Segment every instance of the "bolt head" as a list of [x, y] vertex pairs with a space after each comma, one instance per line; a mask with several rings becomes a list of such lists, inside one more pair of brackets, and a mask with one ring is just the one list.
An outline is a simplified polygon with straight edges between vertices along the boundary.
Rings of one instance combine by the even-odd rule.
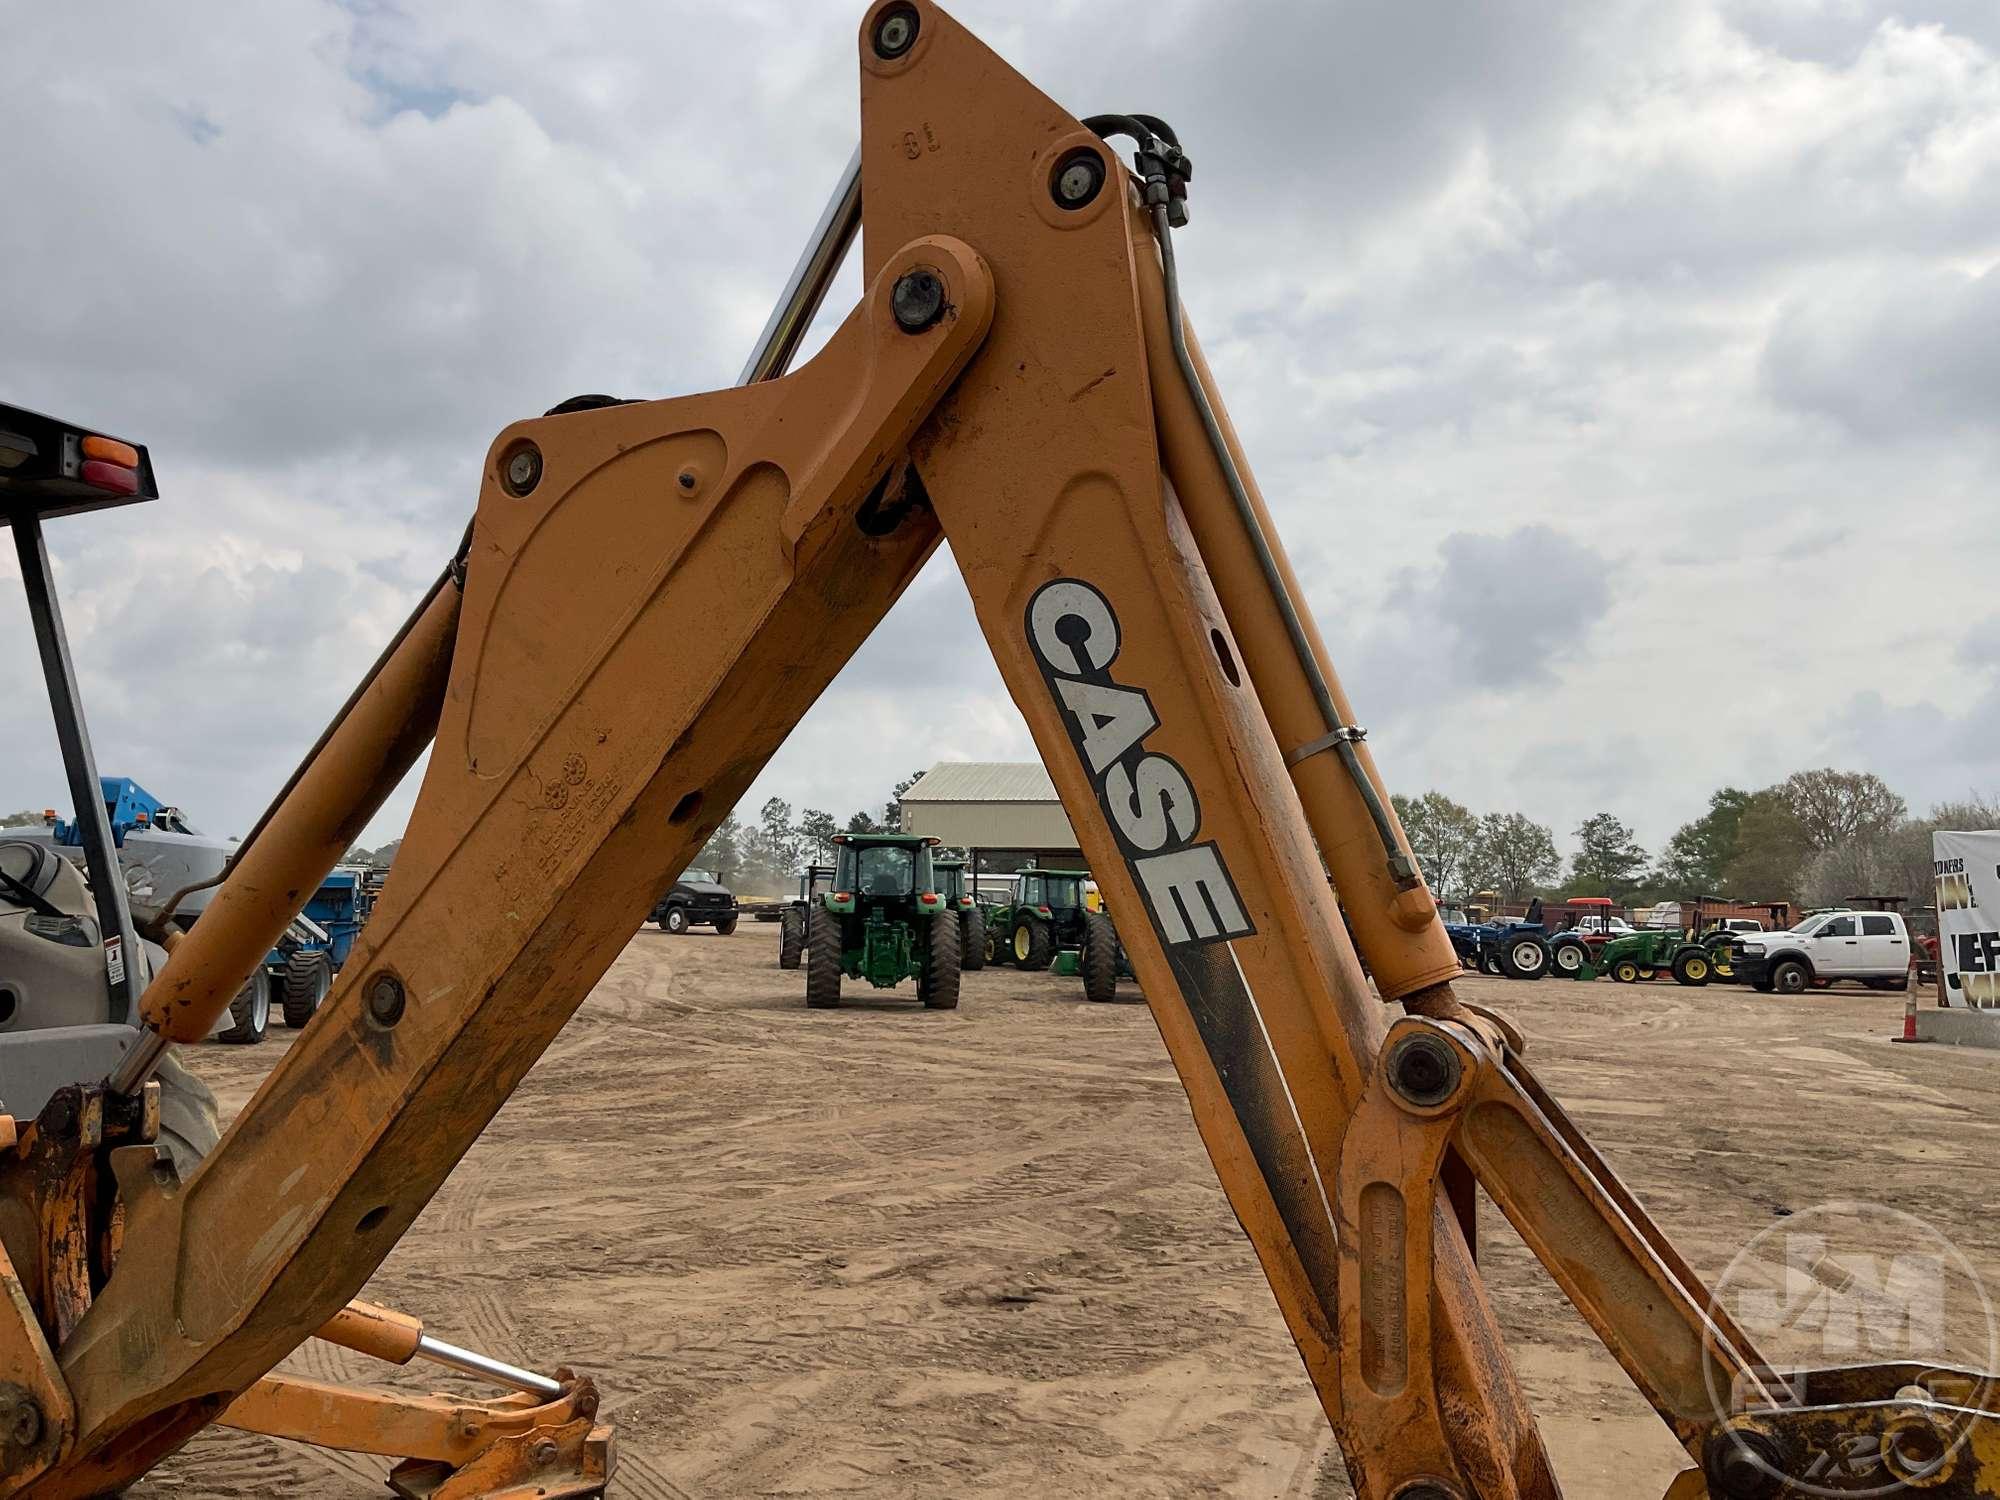
[[539, 1466], [546, 1466], [554, 1463], [559, 1456], [559, 1449], [556, 1442], [545, 1440], [535, 1444], [531, 1450], [530, 1456], [532, 1461]]
[[1104, 163], [1096, 152], [1088, 148], [1080, 148], [1067, 154], [1057, 165], [1051, 183], [1052, 196], [1058, 205], [1066, 209], [1080, 209], [1094, 200], [1103, 187], [1105, 176]]
[[943, 314], [945, 302], [945, 288], [942, 280], [934, 271], [919, 267], [899, 278], [892, 291], [892, 309], [898, 325], [906, 332], [915, 333], [936, 323]]
[[515, 496], [523, 496], [532, 491], [538, 483], [542, 472], [542, 457], [535, 444], [523, 442], [517, 446], [504, 458], [502, 472], [504, 487]]
[[5, 1414], [6, 1434], [13, 1445], [24, 1448], [31, 1447], [40, 1440], [43, 1432], [43, 1421], [39, 1406], [31, 1399], [21, 1396]]
[[371, 1016], [382, 1026], [394, 1026], [402, 1018], [406, 1005], [406, 994], [402, 982], [393, 975], [385, 973], [376, 977], [368, 987], [368, 1005]]
[[919, 29], [919, 18], [913, 7], [903, 5], [888, 8], [878, 20], [873, 43], [877, 56], [885, 60], [891, 60], [907, 53], [916, 41]]
[[1422, 1107], [1439, 1105], [1450, 1099], [1459, 1087], [1463, 1070], [1458, 1054], [1443, 1038], [1420, 1032], [1402, 1038], [1392, 1047], [1387, 1068], [1388, 1080], [1397, 1094], [1408, 1103]]

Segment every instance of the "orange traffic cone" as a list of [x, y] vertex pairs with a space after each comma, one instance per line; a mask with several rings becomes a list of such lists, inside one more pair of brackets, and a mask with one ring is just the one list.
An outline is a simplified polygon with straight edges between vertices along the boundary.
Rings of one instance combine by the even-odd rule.
[[1916, 1043], [1924, 1041], [1917, 1033], [1917, 1017], [1916, 990], [1913, 984], [1906, 988], [1906, 1001], [1902, 1036], [1893, 1039], [1902, 1043]]

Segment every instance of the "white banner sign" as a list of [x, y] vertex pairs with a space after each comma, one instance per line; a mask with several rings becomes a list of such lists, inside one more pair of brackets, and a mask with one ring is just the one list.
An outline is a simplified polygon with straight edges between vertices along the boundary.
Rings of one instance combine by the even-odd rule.
[[2000, 1010], [2000, 831], [1970, 832], [1936, 831], [1933, 840], [1941, 963], [1945, 984], [1945, 1004], [1952, 1007]]

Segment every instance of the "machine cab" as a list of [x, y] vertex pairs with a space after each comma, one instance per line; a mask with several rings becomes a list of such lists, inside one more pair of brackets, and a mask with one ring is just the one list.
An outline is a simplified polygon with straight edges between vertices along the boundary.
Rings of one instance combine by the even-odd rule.
[[1082, 908], [1084, 874], [1067, 872], [1023, 871], [1016, 876], [1016, 904], [1050, 911]]
[[932, 863], [936, 884], [935, 888], [947, 905], [960, 910], [970, 909], [975, 903], [968, 889], [966, 861], [955, 859], [934, 859]]
[[931, 850], [934, 840], [916, 836], [855, 836], [839, 839], [833, 883], [833, 897], [896, 899], [936, 892]]

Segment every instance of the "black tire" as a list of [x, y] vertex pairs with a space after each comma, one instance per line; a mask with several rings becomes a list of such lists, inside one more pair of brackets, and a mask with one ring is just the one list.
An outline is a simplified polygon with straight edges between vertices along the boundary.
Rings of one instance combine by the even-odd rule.
[[782, 970], [795, 970], [799, 968], [805, 948], [805, 922], [802, 914], [794, 909], [788, 909], [780, 916], [780, 943], [778, 965]]
[[926, 1009], [954, 1010], [958, 1007], [960, 987], [960, 945], [961, 925], [955, 912], [945, 911], [934, 914], [929, 920], [925, 953], [918, 981], [919, 998]]
[[1532, 934], [1522, 934], [1506, 939], [1500, 951], [1500, 957], [1505, 977], [1516, 980], [1532, 980], [1541, 978], [1549, 973], [1551, 966], [1550, 950], [1545, 940]]
[[1494, 977], [1503, 977], [1505, 973], [1498, 950], [1482, 947], [1479, 955], [1477, 967], [1481, 973]]
[[1016, 921], [1011, 940], [1011, 953], [1017, 968], [1029, 971], [1046, 970], [1053, 961], [1055, 950], [1052, 934], [1047, 923], [1036, 918], [1023, 918]]
[[1563, 977], [1574, 977], [1587, 960], [1587, 948], [1582, 943], [1561, 943], [1550, 946], [1550, 960], [1552, 972]]
[[1753, 982], [1752, 988], [1757, 992], [1766, 994], [1774, 992], [1774, 985], [1769, 978]]
[[154, 1075], [160, 1084], [160, 1131], [157, 1142], [172, 1162], [180, 1179], [185, 1182], [198, 1164], [219, 1141], [220, 1131], [218, 1103], [209, 1087], [182, 1063], [177, 1049], [170, 1049], [161, 1061]]
[[286, 1026], [291, 1029], [302, 1029], [329, 995], [332, 981], [332, 969], [329, 957], [324, 951], [298, 951], [288, 956], [283, 984], [282, 1013]]
[[722, 936], [729, 936], [736, 930], [739, 919], [736, 915], [717, 921], [712, 925], [716, 934]]
[[1615, 962], [1611, 969], [1611, 976], [1617, 983], [1633, 984], [1638, 982], [1641, 972], [1639, 965], [1629, 958]]
[[1812, 979], [1807, 967], [1797, 960], [1785, 960], [1774, 966], [1771, 972], [1771, 986], [1778, 993], [1794, 995], [1803, 993], [1811, 987]]
[[1905, 970], [1901, 975], [1891, 978], [1870, 979], [1866, 981], [1868, 988], [1891, 992], [1905, 992], [1909, 988], [1910, 980], [1909, 971]]
[[230, 1005], [231, 1026], [216, 1034], [216, 1040], [225, 1043], [243, 1045], [261, 1044], [268, 1030], [273, 986], [270, 975], [260, 966], [246, 982]]
[[1115, 1001], [1117, 980], [1119, 940], [1113, 923], [1107, 915], [1098, 911], [1086, 911], [1084, 918], [1084, 930], [1079, 956], [1079, 965], [1086, 999], [1099, 1004]]
[[842, 960], [841, 938], [834, 917], [823, 908], [815, 907], [809, 914], [807, 931], [806, 978], [806, 1004], [812, 1008], [836, 1008], [841, 1004]]
[[1670, 967], [1675, 981], [1684, 986], [1705, 987], [1711, 976], [1710, 958], [1706, 950], [1696, 945], [1681, 949], [1674, 957]]
[[983, 968], [989, 956], [989, 942], [982, 913], [976, 908], [960, 911], [960, 966], [963, 971], [975, 971]]
[[665, 915], [658, 919], [658, 925], [662, 931], [678, 935], [685, 933], [689, 926], [688, 914], [685, 909], [679, 906], [669, 907]]

